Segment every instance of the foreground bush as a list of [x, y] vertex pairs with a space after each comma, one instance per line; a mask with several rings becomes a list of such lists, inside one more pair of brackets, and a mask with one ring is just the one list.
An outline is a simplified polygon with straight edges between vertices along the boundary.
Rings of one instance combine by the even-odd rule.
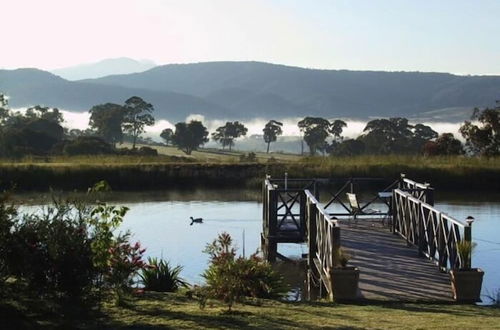
[[88, 200], [60, 200], [54, 198], [52, 204], [36, 212], [29, 214], [18, 215], [16, 209], [7, 205], [6, 199], [0, 199], [0, 280], [10, 277], [14, 277], [25, 282], [33, 293], [81, 301], [96, 297], [100, 299], [105, 291], [110, 291], [116, 295], [118, 303], [129, 290], [138, 271], [144, 267], [142, 256], [144, 252], [139, 243], [130, 243], [130, 233], [115, 233], [128, 209], [124, 207], [109, 206], [105, 203], [90, 204], [90, 200], [96, 200], [95, 194], [108, 187], [104, 182], [100, 183], [90, 190]]
[[242, 257], [236, 257], [236, 250], [233, 246], [232, 239], [228, 233], [221, 233], [211, 244], [207, 245], [205, 252], [209, 254], [210, 258], [210, 263], [208, 268], [202, 276], [206, 281], [206, 285], [201, 289], [202, 301], [202, 307], [205, 300], [211, 298], [223, 301], [227, 306], [230, 311], [235, 302], [242, 301], [243, 297], [264, 298], [279, 298], [284, 296], [289, 291], [284, 283], [282, 276], [273, 270], [270, 264], [266, 262], [255, 254], [251, 255], [249, 259]]
[[164, 292], [174, 292], [183, 287], [188, 287], [188, 283], [179, 276], [183, 268], [179, 265], [174, 267], [167, 261], [155, 258], [148, 258], [148, 263], [147, 267], [143, 268], [140, 275], [141, 281], [144, 286], [144, 289], [149, 291]]

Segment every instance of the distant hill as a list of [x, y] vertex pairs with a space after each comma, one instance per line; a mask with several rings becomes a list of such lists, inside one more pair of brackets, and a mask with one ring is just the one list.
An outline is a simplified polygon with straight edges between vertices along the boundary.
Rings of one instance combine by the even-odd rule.
[[11, 94], [12, 104], [21, 106], [38, 103], [78, 110], [87, 110], [93, 105], [109, 101], [120, 102], [132, 95], [139, 95], [156, 106], [158, 118], [180, 120], [193, 113], [198, 113], [213, 119], [233, 119], [302, 117], [307, 115], [364, 119], [376, 117], [400, 116], [430, 120], [460, 121], [468, 117], [472, 108], [494, 105], [496, 99], [500, 99], [500, 76], [460, 76], [444, 73], [353, 71], [339, 70], [315, 70], [256, 62], [209, 62], [203, 63], [158, 66], [144, 72], [110, 76], [71, 82], [45, 72], [31, 69], [7, 71], [0, 71], [0, 90]]
[[172, 92], [163, 92], [117, 86], [92, 84], [83, 82], [71, 82], [47, 72], [35, 69], [19, 69], [17, 70], [0, 70], [0, 91], [10, 96], [9, 103], [12, 108], [29, 106], [38, 104], [79, 111], [87, 111], [94, 105], [110, 102], [123, 104], [125, 100], [132, 96], [137, 95], [143, 98], [155, 106], [155, 117], [160, 118], [167, 118], [173, 120], [185, 120], [186, 114], [197, 113], [204, 113], [208, 116], [214, 117], [221, 113], [227, 112], [229, 116], [235, 115], [231, 111], [210, 103], [198, 97]]
[[142, 60], [140, 61], [128, 58], [114, 58], [112, 59], [106, 59], [98, 62], [85, 64], [53, 70], [50, 72], [68, 80], [78, 80], [103, 77], [108, 75], [123, 74], [142, 72], [157, 66], [154, 62], [149, 60]]

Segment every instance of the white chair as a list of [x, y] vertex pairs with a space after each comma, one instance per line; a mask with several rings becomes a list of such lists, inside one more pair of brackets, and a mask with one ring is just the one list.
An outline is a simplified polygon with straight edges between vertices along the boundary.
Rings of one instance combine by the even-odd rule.
[[352, 220], [356, 222], [357, 224], [357, 217], [360, 216], [365, 215], [369, 215], [380, 216], [385, 214], [379, 210], [375, 209], [367, 208], [361, 208], [358, 200], [356, 194], [351, 193], [347, 193], [348, 202], [349, 202], [351, 208], [351, 212]]

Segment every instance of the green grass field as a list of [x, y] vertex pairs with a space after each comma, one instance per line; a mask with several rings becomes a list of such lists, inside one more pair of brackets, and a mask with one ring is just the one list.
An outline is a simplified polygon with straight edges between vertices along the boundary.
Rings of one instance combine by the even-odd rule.
[[[246, 186], [259, 187], [266, 173], [276, 177], [283, 177], [286, 171], [290, 178], [319, 178], [375, 177], [393, 181], [402, 173], [415, 180], [423, 182], [429, 182], [438, 189], [483, 189], [497, 192], [500, 188], [500, 157], [484, 158], [457, 156], [449, 157], [399, 156], [398, 155], [345, 157], [304, 157], [293, 154], [271, 153], [256, 153], [257, 162], [240, 162], [240, 156], [244, 153], [237, 151], [225, 151], [213, 149], [201, 149], [188, 156], [181, 151], [173, 147], [158, 146], [159, 156], [120, 156], [116, 155], [88, 156], [79, 156], [27, 157], [15, 160], [7, 159], [0, 160], [0, 170], [1, 184], [6, 185], [13, 184], [22, 190], [45, 190], [49, 187], [65, 189], [85, 189], [100, 180], [106, 180], [118, 190], [166, 189], [174, 185], [191, 186]], [[272, 162], [268, 160], [274, 158]]]
[[30, 328], [53, 329], [233, 329], [400, 329], [491, 329], [500, 328], [500, 308], [465, 305], [403, 304], [392, 303], [363, 305], [334, 304], [325, 302], [309, 303], [291, 303], [272, 301], [255, 301], [249, 304], [237, 304], [231, 313], [226, 312], [226, 308], [215, 301], [202, 310], [196, 301], [179, 294], [146, 293], [132, 298], [126, 307], [116, 307], [109, 303], [105, 303], [100, 314], [96, 312], [88, 314], [66, 307], [62, 311], [55, 309], [49, 304], [37, 304], [33, 301], [16, 302], [5, 299], [0, 303], [3, 329], [26, 329]]

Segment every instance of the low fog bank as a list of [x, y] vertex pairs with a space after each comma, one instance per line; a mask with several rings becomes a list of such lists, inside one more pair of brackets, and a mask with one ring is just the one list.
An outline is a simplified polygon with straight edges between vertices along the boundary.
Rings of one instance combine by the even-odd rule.
[[[301, 144], [300, 131], [297, 124], [303, 117], [290, 117], [292, 118], [277, 119], [283, 123], [283, 135], [279, 137], [277, 141], [271, 144], [271, 150], [277, 152], [301, 153]], [[246, 151], [266, 151], [266, 145], [263, 140], [262, 131], [268, 120], [259, 118], [254, 119], [241, 122], [248, 128], [247, 136], [237, 140], [235, 144], [235, 149]], [[64, 117], [64, 126], [70, 129], [79, 129], [83, 130], [87, 128], [90, 116], [88, 112], [79, 112], [68, 110], [61, 110]], [[442, 122], [432, 121], [414, 121], [410, 119], [410, 124], [421, 123], [430, 126], [440, 134], [449, 132], [454, 134], [457, 138], [462, 139], [458, 131], [461, 123]], [[155, 125], [146, 128], [146, 132], [143, 136], [150, 137], [156, 141], [161, 142], [160, 134], [163, 129], [168, 128], [175, 129], [175, 123], [162, 119], [157, 119]], [[346, 118], [341, 118], [348, 124], [343, 133], [344, 138], [356, 138], [361, 134], [368, 121], [355, 120]], [[211, 134], [216, 129], [232, 119], [207, 119], [202, 115], [194, 114], [187, 117], [185, 121], [196, 120], [202, 121]], [[207, 147], [221, 147], [212, 141], [206, 144]], [[25, 108], [12, 110], [24, 112]]]

